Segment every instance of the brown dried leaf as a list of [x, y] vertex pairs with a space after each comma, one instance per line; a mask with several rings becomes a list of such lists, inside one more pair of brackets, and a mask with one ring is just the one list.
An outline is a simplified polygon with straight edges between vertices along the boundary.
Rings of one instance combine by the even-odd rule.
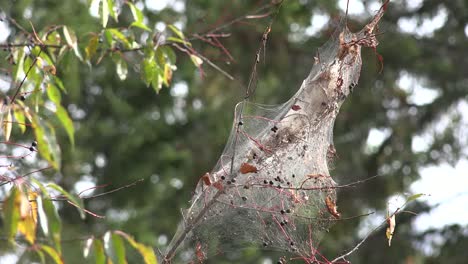
[[327, 196], [325, 200], [325, 202], [328, 212], [333, 216], [338, 219], [342, 216], [340, 214], [337, 210], [337, 207], [335, 203], [330, 196]]
[[202, 179], [205, 185], [210, 186], [212, 183], [210, 177], [210, 173], [206, 172], [208, 173], [205, 173], [202, 177]]
[[391, 246], [391, 242], [394, 232], [396, 224], [395, 215], [394, 213], [393, 215], [387, 218], [387, 222], [388, 226], [386, 230], [386, 238], [387, 236], [389, 246]]
[[243, 163], [241, 166], [240, 171], [242, 174], [253, 173], [257, 173], [258, 171], [258, 169], [254, 166], [250, 164], [246, 163]]
[[291, 108], [292, 110], [297, 111], [301, 109], [302, 108], [298, 105], [293, 105]]
[[220, 191], [223, 191], [224, 189], [223, 184], [220, 182], [222, 181], [218, 181], [213, 183], [213, 187], [214, 187]]

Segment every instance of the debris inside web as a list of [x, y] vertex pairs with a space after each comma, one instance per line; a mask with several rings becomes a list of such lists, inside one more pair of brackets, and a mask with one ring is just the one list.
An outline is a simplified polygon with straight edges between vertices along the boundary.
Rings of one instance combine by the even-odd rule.
[[385, 4], [374, 18], [364, 29], [357, 33], [351, 33], [343, 20], [330, 40], [318, 50], [312, 70], [300, 88], [292, 98], [283, 104], [276, 106], [262, 105], [244, 101], [236, 106], [233, 128], [226, 146], [214, 169], [200, 178], [189, 208], [183, 214], [183, 220], [166, 253], [163, 262], [169, 263], [182, 243], [186, 252], [192, 252], [193, 259], [200, 263], [207, 257], [248, 246], [256, 246], [271, 250], [289, 252], [309, 263], [316, 261], [328, 262], [317, 250], [318, 244], [323, 234], [340, 215], [336, 205], [336, 183], [330, 175], [328, 165], [329, 159], [335, 154], [332, 139], [333, 124], [342, 103], [358, 82], [361, 68], [361, 47], [376, 47], [378, 43], [373, 32], [385, 9]]

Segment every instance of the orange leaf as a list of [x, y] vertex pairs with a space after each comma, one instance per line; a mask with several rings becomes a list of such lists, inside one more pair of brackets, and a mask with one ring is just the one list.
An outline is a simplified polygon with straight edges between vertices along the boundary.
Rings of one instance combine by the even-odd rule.
[[202, 177], [202, 179], [205, 185], [210, 186], [212, 184], [211, 181], [210, 177], [210, 173], [206, 172], [208, 173], [205, 173]]
[[246, 163], [243, 163], [241, 166], [240, 171], [242, 174], [253, 173], [257, 173], [258, 171], [258, 169], [254, 166], [250, 164]]
[[337, 210], [337, 207], [334, 201], [328, 196], [327, 196], [325, 200], [325, 202], [328, 212], [336, 218], [339, 219], [341, 215], [340, 214]]
[[[27, 197], [25, 194], [21, 194], [20, 207], [20, 220], [18, 224], [18, 232], [24, 235], [25, 238], [29, 243], [34, 244], [36, 236], [37, 216], [37, 205], [35, 200], [37, 195], [38, 194], [34, 192], [30, 192]], [[30, 200], [34, 200], [31, 203]]]

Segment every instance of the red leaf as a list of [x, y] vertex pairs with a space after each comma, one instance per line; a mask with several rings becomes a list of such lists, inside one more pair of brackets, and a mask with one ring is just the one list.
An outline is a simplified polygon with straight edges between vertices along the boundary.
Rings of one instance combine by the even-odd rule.
[[291, 108], [292, 110], [297, 111], [301, 109], [302, 108], [298, 105], [293, 105]]
[[202, 179], [205, 185], [210, 186], [212, 184], [211, 181], [210, 177], [210, 173], [206, 172], [208, 173], [205, 173], [202, 177]]

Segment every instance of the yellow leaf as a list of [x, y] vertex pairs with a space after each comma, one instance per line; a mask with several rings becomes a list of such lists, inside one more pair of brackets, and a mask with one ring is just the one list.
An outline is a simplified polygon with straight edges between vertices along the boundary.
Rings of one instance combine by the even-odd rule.
[[3, 120], [3, 128], [5, 137], [5, 141], [9, 141], [11, 133], [12, 127], [12, 119], [11, 110], [9, 107], [8, 110], [7, 114], [5, 118], [5, 120]]
[[[18, 232], [24, 235], [25, 239], [31, 244], [34, 244], [36, 236], [37, 218], [37, 204], [35, 200], [38, 193], [32, 192], [27, 196], [23, 193], [21, 193], [20, 204], [20, 220], [18, 224]], [[30, 202], [30, 199], [35, 201], [33, 202]]]
[[396, 214], [394, 214], [389, 217], [387, 217], [387, 222], [388, 226], [386, 230], [386, 238], [387, 236], [389, 246], [391, 246], [391, 242], [394, 232], [396, 224], [395, 215]]
[[164, 69], [164, 84], [167, 86], [169, 86], [171, 82], [172, 78], [172, 70], [170, 66], [171, 65], [165, 64]]
[[196, 67], [200, 67], [202, 65], [203, 61], [201, 58], [193, 54], [191, 54], [190, 57], [192, 61], [192, 62]]

